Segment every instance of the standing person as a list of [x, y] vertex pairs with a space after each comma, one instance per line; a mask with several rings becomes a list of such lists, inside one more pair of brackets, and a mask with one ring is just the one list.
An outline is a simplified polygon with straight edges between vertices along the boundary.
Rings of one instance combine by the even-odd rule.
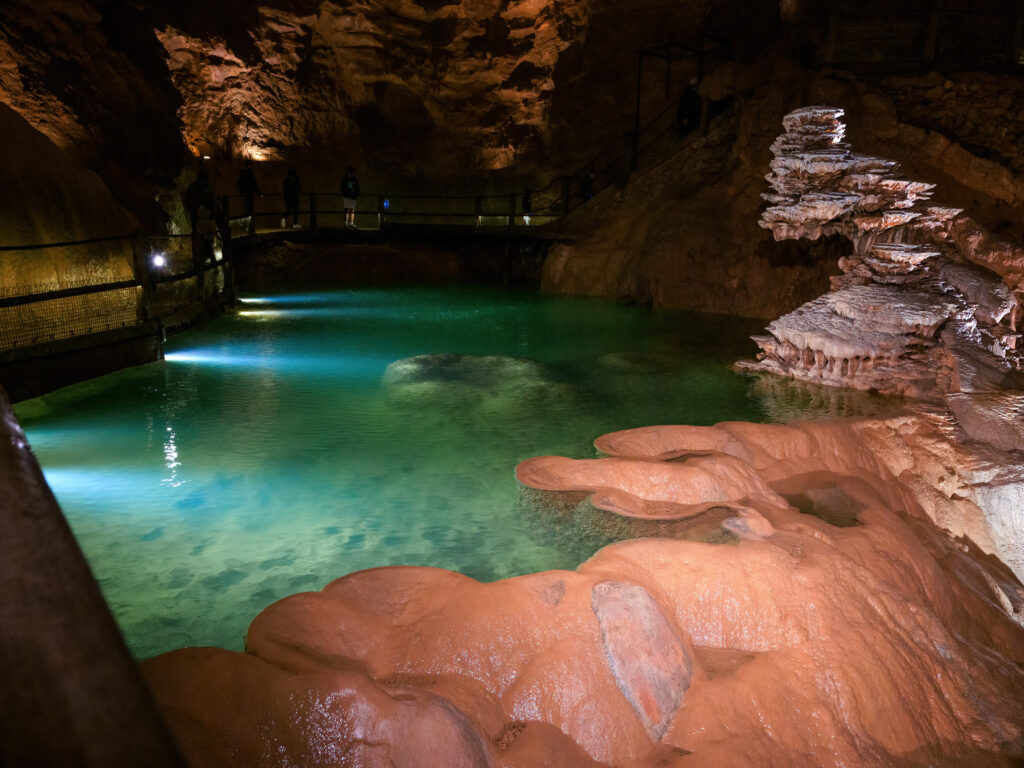
[[288, 170], [283, 182], [283, 193], [286, 210], [284, 218], [282, 218], [281, 223], [282, 228], [287, 227], [287, 221], [290, 214], [293, 220], [293, 228], [299, 228], [298, 218], [299, 206], [299, 201], [301, 190], [301, 184], [296, 169], [292, 168]]
[[584, 201], [588, 201], [593, 198], [596, 174], [595, 170], [589, 169], [581, 184], [579, 192], [580, 195]]
[[211, 184], [205, 167], [201, 167], [198, 171], [195, 179], [187, 188], [183, 197], [184, 206], [189, 215], [191, 224], [195, 233], [197, 222], [200, 218], [200, 207], [205, 208], [207, 216], [211, 217], [216, 209], [215, 193]]
[[701, 100], [698, 90], [698, 78], [692, 77], [689, 81], [679, 100], [677, 116], [677, 125], [680, 139], [685, 137], [700, 126], [702, 107]]
[[349, 165], [341, 183], [341, 189], [343, 197], [343, 205], [345, 212], [345, 226], [349, 229], [356, 229], [355, 218], [356, 201], [360, 191], [358, 182], [354, 173], [354, 168]]
[[527, 188], [524, 193], [522, 199], [521, 204], [524, 223], [526, 226], [530, 226], [530, 221], [532, 214], [532, 193], [531, 189]]
[[250, 158], [246, 158], [243, 167], [240, 171], [235, 186], [236, 190], [243, 198], [245, 216], [252, 218], [254, 211], [254, 206], [253, 199], [255, 195], [263, 196], [252, 168], [252, 162]]

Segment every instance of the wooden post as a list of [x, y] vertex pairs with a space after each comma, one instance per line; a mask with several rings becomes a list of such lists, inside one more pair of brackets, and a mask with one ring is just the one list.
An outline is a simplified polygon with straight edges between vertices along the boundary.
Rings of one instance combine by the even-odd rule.
[[309, 192], [309, 225], [310, 229], [316, 229], [318, 225], [317, 218], [317, 193], [313, 192]]
[[248, 233], [249, 236], [254, 236], [256, 231], [254, 203], [254, 197], [251, 193], [247, 195], [249, 216]]
[[474, 200], [475, 226], [478, 228], [481, 224], [483, 212], [482, 196], [477, 195]]
[[509, 221], [508, 226], [510, 227], [514, 226], [515, 215], [516, 211], [516, 194], [512, 193], [509, 197]]

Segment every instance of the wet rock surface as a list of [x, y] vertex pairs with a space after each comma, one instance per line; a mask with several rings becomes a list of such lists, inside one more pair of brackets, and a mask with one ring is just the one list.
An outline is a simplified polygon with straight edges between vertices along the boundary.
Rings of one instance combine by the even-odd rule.
[[[328, 754], [370, 764], [420, 765], [445, 755], [444, 764], [487, 765], [837, 765], [1007, 765], [1023, 745], [1024, 587], [999, 561], [934, 527], [937, 510], [966, 521], [981, 508], [928, 492], [940, 437], [936, 421], [910, 414], [890, 419], [774, 426], [732, 423], [709, 427], [654, 427], [609, 434], [597, 443], [611, 457], [587, 465], [592, 484], [612, 487], [629, 476], [617, 455], [663, 463], [693, 453], [747, 466], [746, 475], [733, 474], [733, 495], [755, 500], [730, 516], [737, 535], [718, 544], [666, 539], [637, 539], [607, 546], [573, 572], [548, 572], [483, 584], [461, 575], [429, 568], [385, 568], [345, 576], [319, 592], [296, 595], [270, 606], [251, 624], [245, 653], [186, 648], [142, 664], [151, 689], [191, 760], [198, 765], [274, 764]], [[787, 502], [802, 494], [819, 507], [854, 515], [858, 524], [842, 528]]]
[[652, 597], [642, 587], [615, 582], [601, 582], [592, 588], [592, 608], [599, 621], [607, 661], [620, 688], [653, 740], [661, 740], [692, 681], [694, 666], [691, 654], [674, 632], [671, 625]]

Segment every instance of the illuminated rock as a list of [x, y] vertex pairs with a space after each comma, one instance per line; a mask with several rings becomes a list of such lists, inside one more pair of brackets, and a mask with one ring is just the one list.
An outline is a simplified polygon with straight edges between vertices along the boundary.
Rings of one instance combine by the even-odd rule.
[[[604, 487], [640, 482], [656, 462], [691, 455], [722, 464], [751, 504], [723, 523], [735, 538], [722, 544], [642, 538], [607, 546], [573, 572], [547, 572], [485, 584], [451, 572], [426, 568], [383, 568], [351, 574], [316, 592], [292, 596], [266, 609], [249, 628], [246, 653], [190, 648], [143, 662], [143, 673], [188, 759], [196, 765], [310, 764], [328, 759], [362, 765], [647, 766], [700, 765], [1001, 766], [1024, 746], [1024, 588], [1000, 562], [937, 530], [926, 518], [934, 513], [966, 514], [969, 503], [928, 492], [931, 422], [921, 415], [893, 419], [775, 426], [732, 423], [709, 427], [653, 427], [610, 434], [597, 441], [602, 450], [630, 456], [578, 463], [589, 484]], [[670, 497], [685, 502], [682, 485]]]
[[157, 34], [167, 53], [173, 82], [183, 97], [181, 115], [187, 140], [200, 151], [266, 160], [284, 159], [291, 148], [343, 146], [347, 160], [328, 153], [321, 159], [340, 173], [347, 162], [401, 170], [406, 167], [467, 171], [507, 167], [536, 149], [546, 131], [554, 71], [564, 50], [578, 43], [588, 21], [586, 3], [521, 2], [485, 7], [457, 0], [447, 3], [348, 4], [260, 5], [238, 20], [244, 32], [232, 32], [223, 21], [205, 29], [169, 10]]
[[[1022, 386], [1024, 365], [1016, 322], [1020, 282], [1019, 259], [1006, 253], [1014, 248], [982, 238], [979, 229], [957, 210], [928, 204], [934, 185], [894, 178], [895, 162], [854, 154], [843, 141], [842, 110], [812, 106], [789, 113], [782, 122], [786, 132], [773, 143], [772, 172], [767, 178], [774, 192], [763, 196], [770, 203], [759, 223], [778, 239], [819, 237], [839, 233], [853, 241], [853, 253], [838, 260], [843, 274], [832, 279], [833, 291], [770, 323], [767, 335], [754, 337], [761, 350], [757, 363], [740, 363], [740, 369], [761, 370], [823, 384], [920, 397], [992, 386]], [[998, 269], [998, 276], [977, 267], [978, 263]], [[987, 257], [980, 252], [987, 247], [994, 252]]]

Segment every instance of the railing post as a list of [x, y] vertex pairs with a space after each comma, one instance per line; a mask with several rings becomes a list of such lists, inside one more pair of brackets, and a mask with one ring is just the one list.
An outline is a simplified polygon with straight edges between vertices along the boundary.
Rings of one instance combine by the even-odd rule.
[[249, 214], [249, 218], [247, 234], [250, 236], [254, 236], [256, 231], [254, 204], [254, 195], [250, 193], [246, 195], [247, 203], [247, 209]]
[[232, 303], [235, 299], [235, 283], [233, 259], [233, 251], [231, 235], [230, 223], [229, 221], [226, 230], [221, 231], [222, 267], [224, 275], [224, 293]]
[[926, 30], [923, 55], [924, 61], [927, 65], [932, 65], [936, 57], [938, 26], [939, 28], [939, 14], [932, 3], [927, 13], [926, 24]]
[[132, 241], [133, 257], [133, 267], [136, 280], [140, 283], [142, 291], [140, 306], [141, 320], [145, 322], [153, 318], [152, 305], [153, 279], [148, 261], [150, 252], [149, 239], [145, 232], [140, 230], [134, 236]]
[[509, 194], [509, 213], [508, 226], [510, 227], [514, 226], [514, 222], [516, 210], [516, 193]]
[[316, 229], [318, 225], [317, 220], [317, 193], [310, 191], [309, 196], [310, 201], [309, 208], [309, 227], [312, 229]]
[[191, 239], [193, 271], [195, 275], [195, 282], [197, 294], [197, 300], [202, 304], [204, 320], [206, 316], [206, 305], [204, 291], [205, 274], [204, 263], [204, 252], [205, 248], [204, 239], [202, 234], [193, 229]]
[[378, 229], [381, 229], [385, 220], [387, 196], [380, 193], [377, 198]]
[[477, 195], [474, 200], [475, 226], [480, 227], [481, 225], [483, 210], [482, 196]]
[[566, 176], [562, 178], [561, 184], [562, 204], [562, 211], [563, 215], [568, 214], [570, 207], [570, 198], [571, 188], [570, 181], [571, 177]]

